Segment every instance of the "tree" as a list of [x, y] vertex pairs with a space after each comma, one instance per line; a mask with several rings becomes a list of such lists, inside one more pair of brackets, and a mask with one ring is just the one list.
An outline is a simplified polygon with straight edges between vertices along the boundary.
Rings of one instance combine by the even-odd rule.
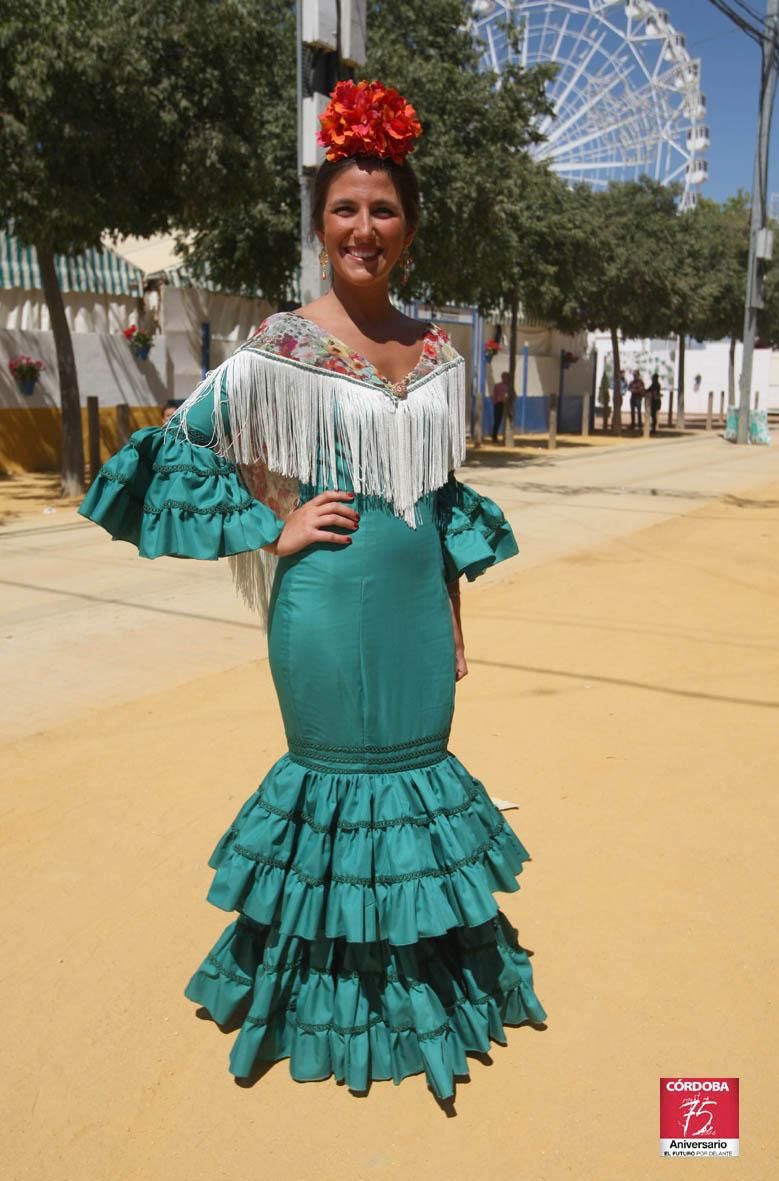
[[704, 205], [699, 203], [695, 208], [682, 212], [677, 216], [673, 261], [670, 317], [678, 342], [677, 378], [678, 382], [676, 424], [682, 430], [685, 425], [685, 372], [686, 338], [691, 335], [700, 338], [705, 333], [715, 294], [718, 244], [717, 237], [712, 231], [711, 220]]
[[[564, 331], [575, 332], [585, 326], [584, 313], [578, 301], [577, 275], [585, 262], [581, 255], [586, 249], [586, 224], [579, 219], [581, 192], [569, 188], [543, 164], [536, 163], [525, 155], [515, 154], [507, 164], [495, 195], [491, 232], [483, 252], [484, 272], [477, 302], [483, 310], [495, 309], [509, 315], [510, 325], [509, 355], [510, 389], [515, 390], [516, 333], [520, 307], [526, 315], [553, 323]], [[506, 418], [506, 443], [512, 444], [512, 407], [509, 403]]]
[[657, 336], [669, 334], [673, 326], [674, 258], [677, 230], [677, 190], [645, 177], [638, 181], [611, 183], [606, 190], [578, 191], [579, 213], [585, 233], [585, 245], [581, 250], [582, 265], [576, 276], [576, 302], [589, 330], [608, 330], [611, 336], [613, 363], [613, 395], [612, 432], [621, 435], [620, 337]]
[[[186, 0], [171, 0], [163, 7], [149, 0], [39, 0], [33, 16], [27, 0], [6, 0], [0, 30], [0, 215], [20, 238], [36, 246], [57, 352], [62, 411], [62, 476], [66, 491], [75, 492], [84, 482], [79, 390], [71, 338], [54, 267], [54, 253], [75, 253], [99, 244], [104, 233], [146, 236], [175, 227], [213, 237], [210, 261], [226, 259], [225, 268], [255, 250], [267, 266], [269, 290], [279, 287], [278, 272], [289, 275], [295, 248], [289, 229], [290, 180], [294, 185], [294, 45], [291, 6], [283, 0]], [[262, 229], [253, 239], [242, 233], [239, 219], [245, 174], [251, 174], [251, 206]], [[213, 209], [224, 209], [224, 223], [232, 225], [232, 256], [209, 219]]]
[[735, 405], [735, 348], [743, 333], [744, 309], [749, 241], [749, 195], [740, 190], [737, 195], [720, 204], [700, 197], [695, 212], [700, 234], [705, 238], [706, 252], [701, 264], [704, 298], [704, 304], [692, 327], [692, 333], [699, 339], [720, 340], [726, 337], [730, 340], [728, 375], [728, 405]]
[[[414, 248], [414, 268], [405, 291], [439, 304], [447, 302], [477, 303], [489, 280], [495, 254], [496, 224], [506, 178], [517, 160], [524, 162], [527, 148], [542, 138], [536, 127], [540, 115], [552, 113], [544, 89], [555, 68], [543, 65], [527, 69], [513, 63], [500, 74], [480, 68], [480, 50], [473, 38], [470, 22], [471, 5], [463, 0], [380, 0], [370, 0], [368, 15], [368, 48], [367, 75], [379, 77], [412, 99], [423, 125], [423, 134], [412, 159], [424, 198], [422, 230]], [[507, 35], [515, 39], [515, 31], [508, 27]]]

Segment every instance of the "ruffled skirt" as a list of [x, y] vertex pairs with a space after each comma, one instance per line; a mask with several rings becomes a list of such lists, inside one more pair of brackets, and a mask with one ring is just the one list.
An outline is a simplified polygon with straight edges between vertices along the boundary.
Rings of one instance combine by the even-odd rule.
[[209, 864], [216, 870], [208, 898], [215, 906], [239, 912], [190, 981], [185, 995], [204, 1006], [218, 1023], [241, 1026], [230, 1057], [230, 1069], [237, 1077], [251, 1077], [261, 1063], [289, 1057], [292, 1077], [299, 1081], [334, 1077], [360, 1092], [373, 1080], [402, 1078], [423, 1071], [438, 1098], [451, 1097], [456, 1076], [468, 1074], [466, 1052], [488, 1050], [491, 1040], [505, 1044], [504, 1026], [543, 1021], [545, 1013], [534, 993], [529, 958], [493, 897], [493, 891], [513, 891], [527, 853], [481, 786], [452, 755], [431, 765], [393, 773], [333, 773], [313, 770], [286, 756], [277, 763], [218, 844]]
[[467, 1073], [466, 1054], [505, 1040], [504, 1025], [543, 1021], [544, 1011], [534, 994], [529, 959], [495, 902], [495, 891], [513, 891], [527, 853], [483, 788], [446, 749], [454, 705], [454, 649], [439, 530], [430, 505], [422, 505], [416, 530], [384, 511], [364, 509], [351, 547], [315, 546], [280, 562], [270, 611], [269, 654], [289, 746], [220, 840], [209, 862], [216, 872], [207, 898], [217, 907], [238, 913], [187, 986], [187, 997], [203, 1005], [220, 1024], [241, 1025], [231, 1056], [231, 1071], [241, 1077], [251, 1076], [261, 1062], [287, 1057], [295, 1080], [320, 1079], [332, 1074], [357, 1091], [376, 1079], [394, 1079], [423, 1071], [438, 1098], [452, 1096], [455, 1076]]

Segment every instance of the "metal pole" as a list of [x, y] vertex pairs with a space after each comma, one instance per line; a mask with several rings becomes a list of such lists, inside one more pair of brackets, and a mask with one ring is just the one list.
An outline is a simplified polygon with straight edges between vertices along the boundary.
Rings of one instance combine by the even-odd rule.
[[318, 266], [317, 249], [311, 240], [311, 214], [313, 177], [310, 169], [304, 166], [304, 90], [303, 67], [303, 7], [312, 0], [296, 0], [296, 66], [298, 151], [297, 157], [300, 192], [300, 241], [301, 245], [299, 283], [299, 297], [302, 304], [306, 304], [321, 295], [322, 287]]
[[116, 427], [117, 445], [122, 448], [127, 442], [130, 435], [130, 428], [129, 405], [126, 402], [122, 403], [118, 403], [116, 407]]
[[549, 399], [549, 413], [548, 436], [548, 450], [556, 450], [558, 416], [558, 393], [551, 393]]
[[525, 343], [523, 347], [522, 395], [521, 393], [520, 419], [520, 433], [524, 433], [526, 426], [526, 416], [528, 385], [529, 353], [529, 344]]
[[754, 344], [756, 335], [757, 310], [763, 305], [760, 289], [758, 238], [760, 233], [766, 226], [766, 205], [768, 174], [768, 154], [771, 117], [777, 78], [776, 62], [779, 24], [779, 0], [767, 0], [767, 11], [762, 51], [760, 106], [752, 201], [748, 269], [743, 340], [743, 350], [737, 436], [736, 442], [743, 445], [749, 443], [749, 424]]
[[594, 348], [591, 356], [592, 364], [592, 376], [590, 388], [583, 396], [582, 403], [582, 414], [581, 433], [584, 438], [590, 436], [590, 428], [591, 408], [594, 403], [596, 388], [597, 356], [597, 349]]
[[558, 415], [557, 422], [561, 418], [564, 393], [564, 374], [566, 366], [565, 361], [565, 350], [560, 350], [560, 356], [559, 379], [558, 393], [557, 414]]

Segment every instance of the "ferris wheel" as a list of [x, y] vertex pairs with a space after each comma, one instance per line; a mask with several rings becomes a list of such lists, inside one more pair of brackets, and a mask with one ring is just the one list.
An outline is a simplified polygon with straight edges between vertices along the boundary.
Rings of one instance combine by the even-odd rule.
[[507, 35], [506, 22], [519, 26], [524, 34], [518, 60], [525, 66], [546, 62], [556, 62], [559, 72], [547, 91], [556, 113], [539, 124], [546, 138], [531, 151], [570, 183], [585, 182], [595, 187], [605, 187], [609, 181], [635, 179], [644, 173], [663, 183], [679, 182], [682, 186], [681, 208], [694, 206], [697, 189], [709, 176], [704, 154], [709, 144], [705, 98], [700, 89], [700, 62], [687, 52], [684, 36], [670, 22], [667, 11], [648, 0], [476, 0], [472, 8], [475, 35], [484, 48], [483, 65], [499, 72], [512, 54]]

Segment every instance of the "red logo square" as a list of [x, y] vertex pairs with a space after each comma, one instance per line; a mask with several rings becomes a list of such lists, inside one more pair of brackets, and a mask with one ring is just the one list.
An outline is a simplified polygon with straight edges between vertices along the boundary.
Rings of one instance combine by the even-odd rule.
[[660, 1079], [660, 1129], [661, 1151], [665, 1155], [739, 1155], [739, 1078], [676, 1077]]

